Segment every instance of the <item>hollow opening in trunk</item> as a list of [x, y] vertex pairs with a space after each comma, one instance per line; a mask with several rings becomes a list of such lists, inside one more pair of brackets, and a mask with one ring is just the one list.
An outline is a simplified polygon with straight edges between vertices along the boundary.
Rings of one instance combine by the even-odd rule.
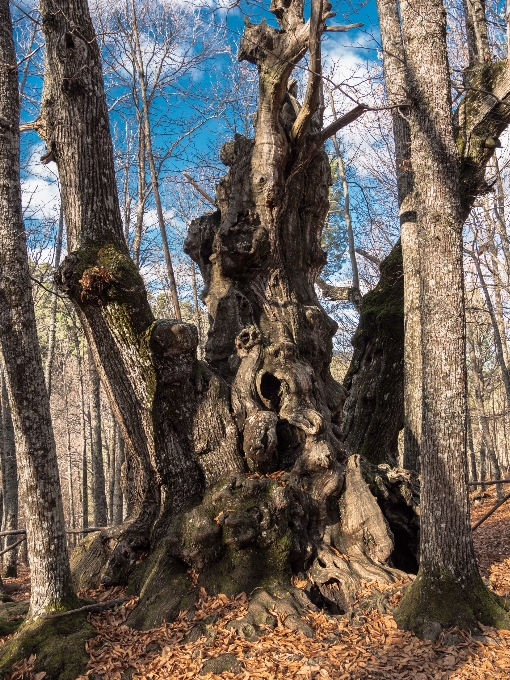
[[280, 395], [281, 381], [271, 373], [265, 372], [262, 376], [260, 382], [260, 391], [262, 398], [268, 402], [273, 410], [278, 411], [280, 406]]

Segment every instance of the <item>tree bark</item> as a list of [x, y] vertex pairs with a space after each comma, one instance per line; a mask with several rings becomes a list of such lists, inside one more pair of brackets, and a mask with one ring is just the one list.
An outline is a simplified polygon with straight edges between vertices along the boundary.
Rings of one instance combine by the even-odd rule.
[[89, 507], [88, 474], [87, 445], [86, 425], [85, 400], [84, 380], [83, 361], [81, 353], [81, 348], [78, 333], [76, 317], [73, 315], [70, 331], [75, 351], [78, 368], [78, 377], [80, 405], [80, 423], [81, 445], [81, 467], [82, 471], [81, 482], [82, 523], [83, 528], [88, 528], [89, 524]]
[[[419, 453], [417, 446], [420, 440], [421, 416], [421, 363], [414, 359], [413, 348], [420, 348], [421, 334], [417, 317], [418, 301], [417, 273], [419, 269], [415, 210], [413, 206], [413, 169], [409, 159], [409, 135], [407, 118], [408, 92], [402, 80], [406, 69], [405, 51], [402, 46], [402, 35], [397, 4], [392, 0], [378, 3], [378, 8], [384, 59], [385, 79], [388, 96], [394, 104], [404, 103], [403, 111], [392, 110], [396, 155], [403, 160], [397, 163], [397, 171], [401, 224], [401, 240], [404, 247], [404, 275], [406, 279], [406, 299], [403, 303], [401, 313], [406, 317], [405, 328], [411, 335], [408, 339], [405, 362], [399, 361], [390, 376], [395, 389], [404, 392], [407, 412], [406, 437], [408, 466], [413, 467]], [[504, 61], [492, 64], [473, 63], [466, 71], [464, 79], [469, 92], [461, 101], [455, 114], [458, 147], [461, 153], [460, 185], [461, 217], [463, 222], [467, 218], [477, 196], [486, 189], [485, 174], [486, 164], [494, 155], [494, 143], [510, 123], [510, 62]], [[367, 321], [361, 312], [359, 328], [354, 341], [358, 345], [360, 336], [365, 335], [365, 343], [382, 348], [381, 362], [374, 365], [370, 363], [359, 364], [359, 354], [356, 350], [350, 370], [359, 376], [351, 389], [345, 412], [345, 423], [351, 422], [355, 415], [368, 423], [373, 419], [375, 427], [384, 426], [385, 422], [371, 402], [364, 399], [364, 392], [356, 393], [356, 384], [372, 383], [374, 394], [386, 389], [394, 345], [375, 335], [366, 335], [363, 330]], [[503, 213], [501, 183], [498, 179], [498, 207], [496, 215], [506, 258], [510, 262], [510, 248], [504, 224], [501, 217]], [[392, 419], [388, 424], [389, 434], [382, 438], [391, 440], [395, 423]], [[409, 368], [404, 377], [404, 362]], [[386, 366], [387, 370], [379, 370], [380, 366]], [[401, 342], [396, 332], [396, 341]], [[371, 332], [378, 332], [375, 326]]]
[[[493, 479], [501, 479], [501, 472], [494, 446], [494, 441], [490, 429], [483, 399], [484, 389], [483, 376], [472, 339], [468, 338], [467, 342], [468, 354], [471, 365], [473, 381], [473, 394], [478, 413], [478, 418], [481, 440], [485, 443], [485, 447], [490, 463], [493, 468]], [[504, 495], [502, 484], [497, 484], [496, 487], [498, 501], [502, 499]]]
[[89, 392], [91, 439], [91, 456], [93, 515], [94, 526], [99, 527], [107, 526], [108, 522], [103, 454], [101, 423], [100, 384], [98, 374], [89, 349], [87, 354], [88, 362], [88, 376]]
[[108, 511], [109, 525], [113, 524], [114, 509], [113, 511], [116, 473], [116, 459], [118, 454], [117, 445], [117, 426], [114, 418], [112, 414], [112, 421], [109, 439], [108, 476]]
[[156, 377], [148, 346], [153, 319], [141, 277], [130, 259], [124, 237], [115, 180], [112, 145], [103, 85], [100, 55], [86, 0], [69, 0], [56, 6], [52, 0], [42, 0], [41, 9], [46, 45], [44, 86], [39, 131], [57, 164], [61, 183], [69, 254], [59, 268], [58, 279], [61, 290], [68, 292], [75, 305], [103, 383], [130, 452], [130, 464], [135, 490], [130, 521], [134, 531], [147, 528], [158, 509], [159, 497], [155, 459], [156, 455], [151, 408]]
[[341, 429], [342, 443], [349, 454], [358, 453], [372, 463], [396, 465], [398, 456], [398, 435], [404, 424], [404, 387], [403, 383], [404, 337], [404, 280], [401, 249], [399, 243], [380, 266], [382, 276], [377, 286], [363, 297], [360, 307], [360, 319], [356, 333], [352, 341], [354, 352], [352, 361], [343, 383], [348, 393], [343, 409], [343, 417]]
[[[477, 469], [476, 458], [474, 449], [472, 425], [471, 411], [468, 406], [467, 419], [467, 437], [469, 456], [471, 477], [471, 481], [475, 481], [479, 479], [477, 475]], [[479, 487], [475, 486], [474, 488], [475, 490]]]
[[[55, 280], [52, 286], [52, 293], [50, 309], [50, 322], [48, 334], [48, 346], [45, 365], [45, 380], [48, 393], [51, 397], [52, 367], [54, 354], [56, 330], [56, 323], [58, 299], [58, 289]], [[57, 236], [55, 244], [54, 268], [56, 271], [60, 263], [63, 233], [63, 208], [61, 203], [60, 208]]]
[[[15, 437], [10, 405], [3, 371], [2, 369], [1, 384], [1, 397], [3, 432], [3, 445], [1, 451], [2, 488], [3, 492], [3, 514], [2, 531], [13, 531], [18, 529], [18, 475], [16, 455]], [[14, 549], [4, 555], [3, 562], [2, 577], [7, 578], [17, 576], [17, 562], [18, 550]], [[18, 536], [6, 536], [5, 548], [17, 542]]]
[[440, 0], [421, 0], [411, 6], [407, 1], [400, 6], [406, 53], [407, 88], [410, 100], [411, 160], [414, 173], [420, 258], [420, 307], [423, 398], [421, 452], [422, 487], [421, 493], [420, 565], [417, 578], [406, 592], [397, 612], [397, 620], [401, 626], [427, 635], [427, 625], [433, 622], [442, 626], [459, 625], [474, 630], [478, 621], [505, 626], [510, 622], [495, 596], [484, 585], [478, 570], [472, 541], [467, 488], [466, 423], [467, 394], [466, 389], [464, 294], [462, 260], [462, 211], [460, 199], [460, 160], [454, 133], [446, 35], [446, 14]]
[[114, 475], [114, 483], [112, 509], [112, 525], [118, 525], [122, 524], [123, 518], [123, 493], [121, 485], [121, 472], [124, 461], [124, 444], [120, 430], [116, 427], [116, 444], [115, 448], [116, 452]]
[[27, 536], [31, 570], [31, 588], [30, 615], [35, 618], [54, 609], [71, 605], [74, 600], [72, 590], [57, 462], [49, 404], [37, 335], [21, 207], [21, 195], [19, 177], [19, 111], [17, 66], [12, 34], [12, 27], [8, 1], [2, 0], [0, 6], [0, 174], [2, 180], [0, 194], [0, 251], [2, 255], [2, 266], [0, 272], [0, 342], [5, 364], [5, 372], [16, 437], [16, 445], [25, 510]]
[[[404, 309], [404, 379], [403, 383], [404, 399], [404, 447], [403, 464], [405, 468], [420, 472], [420, 457], [422, 402], [421, 354], [420, 350], [421, 334], [419, 306], [419, 256], [414, 189], [414, 175], [410, 159], [410, 129], [405, 108], [392, 109], [392, 119], [395, 148], [395, 157], [401, 231], [401, 239], [404, 285], [403, 305]], [[384, 75], [389, 104], [393, 106], [406, 102], [408, 95], [406, 88], [406, 59], [401, 30], [398, 3], [394, 0], [378, 0], [378, 10], [384, 59]]]

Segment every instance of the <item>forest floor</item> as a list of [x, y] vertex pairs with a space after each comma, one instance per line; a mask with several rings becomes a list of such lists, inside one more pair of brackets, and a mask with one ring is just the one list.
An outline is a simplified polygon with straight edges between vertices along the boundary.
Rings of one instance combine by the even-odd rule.
[[[483, 636], [472, 637], [455, 629], [443, 632], [436, 643], [418, 640], [413, 634], [398, 630], [390, 610], [399, 602], [406, 581], [391, 585], [365, 584], [359, 593], [357, 603], [350, 617], [332, 617], [324, 613], [310, 613], [307, 618], [316, 633], [313, 639], [286, 628], [283, 620], [256, 640], [248, 641], [227, 627], [228, 622], [243, 617], [250, 599], [244, 594], [232, 599], [222, 595], [211, 597], [204, 591], [194, 610], [182, 613], [176, 621], [142, 633], [122, 625], [136, 604], [135, 598], [116, 610], [88, 616], [98, 636], [88, 641], [89, 665], [86, 674], [77, 680], [168, 680], [234, 678], [238, 680], [294, 678], [298, 680], [367, 680], [371, 679], [400, 680], [493, 680], [510, 677], [510, 632], [483, 628]], [[510, 596], [510, 501], [504, 505], [474, 533], [475, 545], [482, 574], [498, 594]], [[26, 599], [29, 589], [29, 571], [22, 570], [18, 579], [6, 579], [7, 588], [15, 599]], [[9, 680], [43, 680], [44, 674], [33, 672], [33, 658], [19, 663]], [[479, 519], [495, 502], [495, 492], [488, 492], [481, 505], [473, 505], [472, 519]], [[100, 601], [120, 598], [121, 588], [86, 593]]]

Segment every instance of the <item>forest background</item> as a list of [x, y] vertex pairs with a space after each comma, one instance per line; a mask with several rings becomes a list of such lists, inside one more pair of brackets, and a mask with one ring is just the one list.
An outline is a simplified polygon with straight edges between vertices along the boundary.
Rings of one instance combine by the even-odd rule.
[[[180, 316], [199, 327], [199, 356], [204, 354], [209, 321], [200, 294], [202, 284], [198, 269], [182, 250], [189, 221], [211, 208], [208, 199], [225, 170], [219, 158], [220, 147], [236, 133], [252, 136], [257, 84], [256, 70], [236, 57], [246, 11], [253, 22], [269, 16], [264, 2], [207, 3], [197, 2], [136, 3], [139, 42], [135, 41], [130, 3], [92, 2], [91, 9], [101, 49], [125, 236], [135, 263], [139, 264], [156, 318]], [[50, 393], [67, 528], [117, 524], [125, 514], [120, 483], [124, 446], [97, 376], [79, 322], [69, 301], [56, 290], [52, 274], [67, 252], [56, 168], [30, 123], [37, 118], [41, 99], [43, 71], [43, 42], [36, 3], [12, 3], [21, 95], [23, 207], [40, 344]], [[320, 288], [324, 306], [340, 325], [335, 338], [334, 375], [342, 381], [353, 351], [350, 343], [358, 321], [358, 308], [350, 299], [334, 300], [336, 288], [358, 288], [364, 295], [379, 282], [379, 264], [399, 238], [398, 205], [390, 111], [369, 112], [337, 135], [337, 144], [327, 142], [334, 179], [330, 194], [331, 204], [323, 239], [328, 258]], [[507, 394], [510, 248], [505, 219], [508, 208], [508, 154], [504, 136], [486, 175], [491, 190], [477, 200], [464, 233], [468, 332], [468, 364], [470, 423], [468, 434], [471, 478], [498, 478], [510, 468], [507, 440], [510, 410]], [[333, 103], [326, 96], [326, 121], [347, 111], [359, 100], [377, 109], [386, 104], [375, 2], [338, 4], [340, 21], [364, 24], [346, 33], [330, 33], [323, 41], [324, 71], [327, 82], [334, 82]], [[6, 389], [2, 389], [2, 446], [3, 531], [24, 526], [23, 502], [14, 495], [15, 456]], [[448, 2], [448, 36], [453, 77], [468, 61], [461, 6]], [[498, 59], [506, 54], [506, 24], [503, 3], [487, 3], [487, 14], [492, 47]], [[302, 93], [307, 76], [306, 64], [295, 73]], [[16, 549], [5, 560], [4, 573], [12, 572]], [[349, 254], [349, 226], [357, 252]], [[144, 106], [148, 112], [149, 128], [144, 127]]]

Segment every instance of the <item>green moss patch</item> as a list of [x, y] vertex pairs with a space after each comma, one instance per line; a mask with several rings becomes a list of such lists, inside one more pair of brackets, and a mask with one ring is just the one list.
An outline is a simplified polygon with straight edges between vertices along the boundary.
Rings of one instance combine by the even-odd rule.
[[478, 622], [484, 625], [499, 628], [510, 629], [510, 618], [505, 610], [503, 600], [487, 588], [478, 573], [463, 582], [445, 570], [426, 577], [420, 572], [415, 580], [406, 591], [402, 600], [394, 615], [399, 627], [415, 632], [419, 637], [423, 637], [424, 629], [432, 624], [439, 624], [443, 628], [450, 628], [456, 626], [473, 633], [479, 631]]
[[50, 619], [45, 619], [32, 623], [25, 623], [14, 637], [0, 648], [0, 675], [9, 670], [13, 664], [22, 659], [36, 654], [35, 671], [46, 671], [46, 680], [74, 680], [85, 672], [88, 659], [88, 655], [85, 650], [85, 641], [95, 635], [95, 631], [87, 621], [87, 613], [82, 613]]
[[29, 602], [6, 602], [1, 604], [0, 605], [0, 637], [4, 637], [13, 633], [20, 627], [28, 611], [29, 606]]

